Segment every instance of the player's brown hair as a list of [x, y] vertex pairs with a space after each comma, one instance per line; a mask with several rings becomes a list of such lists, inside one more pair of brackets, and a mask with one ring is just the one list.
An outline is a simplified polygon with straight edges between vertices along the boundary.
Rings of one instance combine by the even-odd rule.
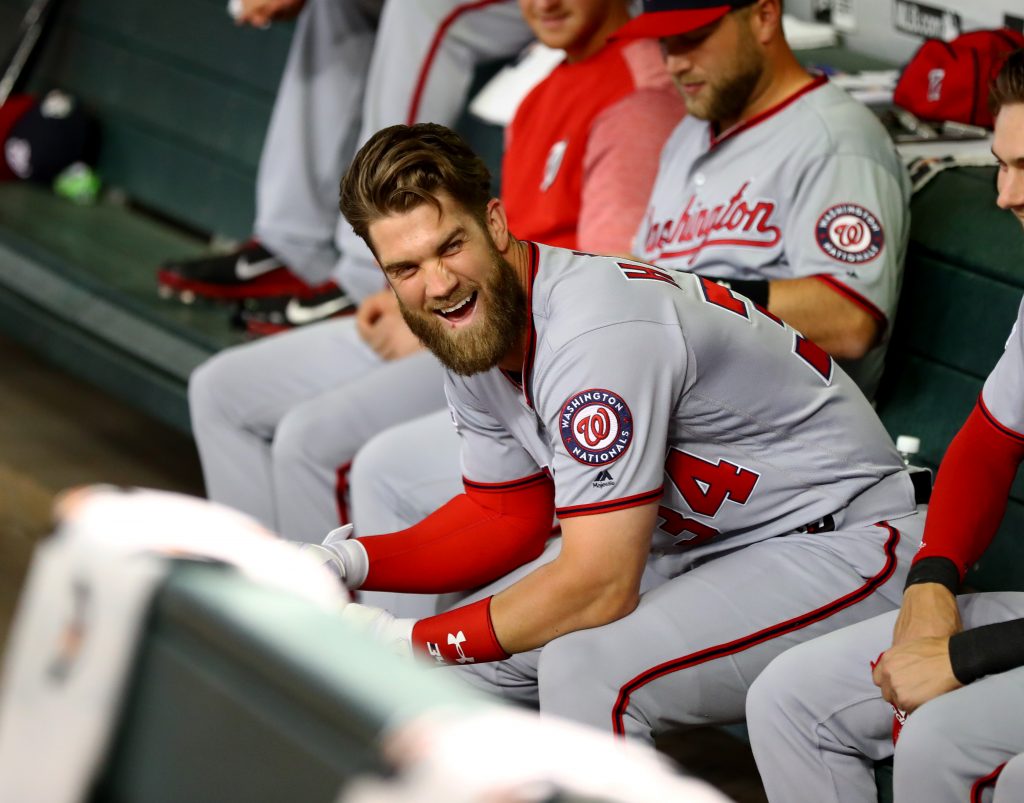
[[436, 195], [446, 192], [481, 222], [486, 218], [487, 205], [492, 197], [490, 172], [484, 163], [458, 134], [444, 126], [431, 123], [421, 123], [410, 126], [396, 125], [382, 129], [372, 136], [357, 153], [341, 182], [339, 208], [357, 234], [373, 249], [368, 233], [369, 223], [395, 213], [403, 213], [423, 203], [433, 204], [440, 212], [441, 207]]
[[1024, 103], [1024, 49], [1018, 49], [1009, 55], [992, 84], [989, 100], [991, 110], [994, 116], [998, 113], [1002, 106], [1013, 103]]

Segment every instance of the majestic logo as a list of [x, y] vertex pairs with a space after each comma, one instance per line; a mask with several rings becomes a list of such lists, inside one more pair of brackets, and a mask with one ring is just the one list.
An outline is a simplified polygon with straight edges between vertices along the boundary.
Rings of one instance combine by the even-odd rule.
[[602, 470], [597, 475], [592, 484], [593, 487], [598, 488], [610, 487], [615, 485], [615, 480], [609, 470]]
[[462, 644], [467, 640], [462, 630], [455, 634], [448, 633], [447, 640], [449, 646], [454, 646], [460, 657], [456, 660], [458, 664], [475, 663], [475, 659], [471, 657], [467, 657], [463, 649]]
[[648, 211], [647, 230], [645, 241], [645, 257], [662, 260], [689, 256], [687, 264], [692, 266], [705, 248], [719, 245], [770, 248], [781, 241], [781, 230], [771, 222], [777, 208], [775, 202], [763, 199], [747, 200], [744, 196], [749, 185], [747, 181], [726, 203], [710, 207], [703, 206], [692, 195], [677, 220], [652, 221]]
[[876, 217], [866, 209], [856, 204], [838, 204], [825, 211], [818, 220], [815, 229], [816, 240], [822, 251], [835, 260], [849, 264], [862, 264], [870, 261], [878, 256], [884, 245], [884, 234], [881, 226]]
[[937, 102], [941, 99], [943, 83], [946, 73], [944, 69], [940, 68], [936, 68], [929, 71], [927, 75], [928, 82], [927, 95], [928, 102]]
[[962, 21], [960, 15], [949, 10], [906, 0], [894, 0], [893, 16], [895, 28], [902, 32], [927, 38], [936, 38], [949, 41], [957, 37], [962, 32]]
[[559, 417], [561, 438], [568, 454], [580, 463], [598, 466], [606, 465], [616, 460], [627, 451], [633, 436], [633, 422], [631, 413], [626, 403], [617, 395], [604, 389], [591, 389], [574, 394], [564, 404]]
[[548, 154], [540, 187], [540, 191], [544, 192], [552, 186], [559, 172], [568, 144], [568, 140], [562, 140], [555, 143], [550, 150]]

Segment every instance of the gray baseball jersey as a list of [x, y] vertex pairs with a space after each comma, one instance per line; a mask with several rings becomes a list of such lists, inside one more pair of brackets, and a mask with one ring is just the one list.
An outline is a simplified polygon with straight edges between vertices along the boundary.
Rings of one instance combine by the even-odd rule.
[[[515, 483], [544, 469], [552, 474], [560, 519], [657, 502], [660, 508], [640, 604], [631, 615], [605, 626], [567, 634], [534, 651], [501, 662], [462, 667], [459, 671], [484, 688], [578, 721], [645, 739], [667, 729], [742, 719], [746, 689], [767, 662], [799, 641], [894, 608], [922, 524], [908, 476], [874, 411], [847, 375], [822, 351], [785, 324], [708, 279], [629, 261], [532, 245], [532, 326], [521, 384], [498, 369], [470, 377], [448, 376], [447, 393], [463, 441], [462, 460], [466, 483], [492, 486]], [[529, 564], [477, 593], [494, 594], [533, 568]], [[553, 559], [557, 543], [539, 561]]]
[[[896, 309], [909, 230], [909, 180], [891, 141], [874, 114], [820, 76], [808, 87], [772, 109], [715, 137], [708, 123], [689, 116], [681, 122], [663, 149], [658, 178], [634, 244], [634, 252], [647, 262], [705, 275], [743, 280], [769, 280], [816, 276], [870, 313], [889, 331]], [[872, 396], [882, 370], [887, 337], [856, 364], [843, 365], [867, 394]]]
[[[752, 745], [770, 801], [804, 800], [832, 801], [874, 800], [876, 793], [871, 762], [893, 755], [892, 729], [893, 709], [880, 696], [871, 679], [870, 662], [891, 645], [895, 612], [834, 633], [793, 650], [769, 666], [751, 690], [747, 711]], [[934, 699], [908, 717], [900, 734], [894, 776], [894, 798], [902, 803], [989, 800], [994, 785], [997, 799], [1024, 800], [1024, 778], [1016, 772], [1000, 776], [999, 767], [1024, 750], [1024, 667], [989, 676]], [[1024, 423], [1024, 301], [1003, 353], [983, 387], [982, 402], [994, 423], [1022, 438]], [[999, 592], [962, 596], [958, 600], [965, 629], [1024, 617], [1024, 593]]]
[[1017, 317], [1006, 343], [1004, 353], [987, 379], [982, 392], [982, 401], [986, 409], [1002, 427], [1012, 430], [1019, 438], [1024, 431], [1024, 301], [1022, 301]]
[[875, 521], [914, 510], [913, 494], [899, 458], [880, 421], [846, 374], [819, 348], [777, 319], [718, 285], [699, 277], [625, 261], [533, 245], [533, 329], [522, 391], [498, 369], [469, 378], [449, 375], [448, 395], [463, 442], [463, 472], [471, 483], [502, 484], [548, 469], [555, 480], [557, 514], [563, 519], [660, 501], [660, 521], [651, 548], [670, 564], [686, 552], [687, 561], [787, 533], [841, 511], [884, 477], [901, 474], [900, 492], [857, 514], [860, 521]]

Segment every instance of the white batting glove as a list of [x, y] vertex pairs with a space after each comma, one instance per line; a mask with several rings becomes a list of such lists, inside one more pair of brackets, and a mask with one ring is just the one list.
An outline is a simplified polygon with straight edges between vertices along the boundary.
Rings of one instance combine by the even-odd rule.
[[311, 544], [303, 544], [301, 548], [303, 552], [312, 556], [337, 576], [340, 582], [350, 589], [358, 589], [365, 580], [368, 572], [368, 557], [362, 544], [351, 538], [354, 525], [346, 524], [331, 531], [321, 545]]
[[364, 631], [373, 638], [403, 657], [412, 657], [412, 633], [416, 620], [409, 618], [397, 618], [386, 610], [377, 607], [355, 603], [350, 603], [341, 610], [341, 617], [354, 626]]

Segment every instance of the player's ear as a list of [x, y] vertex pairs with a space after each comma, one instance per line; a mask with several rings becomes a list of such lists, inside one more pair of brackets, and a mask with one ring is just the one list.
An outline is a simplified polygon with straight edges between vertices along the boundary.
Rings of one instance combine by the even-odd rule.
[[782, 25], [782, 5], [780, 0], [756, 0], [751, 10], [750, 21], [755, 39], [762, 44], [766, 44], [783, 36]]
[[488, 203], [485, 214], [485, 225], [499, 253], [506, 254], [511, 242], [506, 213], [500, 199], [492, 198]]

